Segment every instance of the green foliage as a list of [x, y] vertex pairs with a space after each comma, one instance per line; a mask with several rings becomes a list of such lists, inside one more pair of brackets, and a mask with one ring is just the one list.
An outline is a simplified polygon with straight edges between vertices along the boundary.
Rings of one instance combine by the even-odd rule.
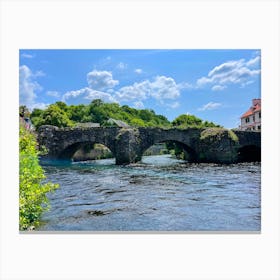
[[19, 108], [19, 114], [21, 117], [25, 117], [29, 118], [30, 117], [30, 113], [28, 109], [25, 105], [21, 105]]
[[41, 125], [40, 123], [42, 122], [41, 118], [42, 120], [42, 115], [44, 112], [44, 110], [39, 109], [35, 108], [34, 110], [33, 108], [32, 114], [31, 112], [30, 118], [32, 122], [35, 127], [39, 127]]
[[214, 127], [220, 127], [220, 126], [215, 124], [212, 122], [204, 121], [201, 119], [193, 115], [190, 115], [184, 114], [179, 116], [172, 122], [172, 124], [173, 126], [181, 128], [195, 128]]
[[88, 114], [86, 105], [81, 104], [80, 105], [74, 106], [75, 105], [70, 105], [67, 109], [69, 116], [70, 114], [70, 119], [74, 122], [88, 122], [89, 120], [90, 119], [83, 118]]
[[50, 105], [50, 106], [45, 110], [40, 114], [36, 116], [34, 116], [32, 112], [31, 117], [31, 119], [35, 127], [37, 128], [42, 125], [53, 125], [59, 127], [70, 127], [74, 125], [73, 121], [69, 119], [69, 117], [67, 113], [63, 108], [67, 109], [67, 105], [63, 106], [64, 102], [60, 102], [62, 104], [57, 104], [58, 102], [55, 104]]
[[34, 109], [31, 115], [31, 120], [34, 126], [37, 128], [42, 125], [52, 125], [60, 127], [71, 127], [78, 123], [90, 122], [99, 123], [103, 126], [111, 126], [107, 121], [111, 118], [116, 120], [120, 120], [134, 127], [158, 127], [165, 128], [176, 127], [184, 129], [189, 128], [220, 127], [212, 122], [204, 121], [193, 115], [179, 115], [171, 124], [165, 116], [155, 114], [154, 110], [146, 109], [139, 110], [125, 105], [121, 106], [116, 103], [105, 103], [99, 99], [95, 99], [88, 105], [67, 105], [63, 102], [60, 101], [50, 105], [46, 110]]
[[202, 120], [192, 115], [188, 115], [184, 114], [179, 116], [172, 122], [173, 127], [174, 126], [178, 126], [182, 127], [182, 126], [186, 127], [199, 126], [202, 124]]
[[165, 142], [166, 149], [170, 152], [169, 153], [176, 156], [176, 158], [181, 159], [185, 159], [185, 154], [183, 149], [181, 145], [178, 143], [172, 141], [169, 141]]
[[60, 127], [72, 126], [76, 123], [90, 122], [99, 123], [104, 126], [108, 126], [107, 120], [111, 118], [123, 121], [132, 126], [141, 127], [170, 127], [170, 123], [167, 118], [161, 115], [156, 115], [154, 111], [149, 109], [137, 110], [126, 105], [122, 106], [116, 103], [104, 103], [100, 98], [92, 101], [89, 105], [71, 105], [69, 106], [62, 102], [57, 102], [49, 106], [46, 110], [34, 109], [31, 115], [31, 120], [34, 126], [37, 128], [42, 125], [54, 125]]
[[19, 191], [19, 226], [20, 230], [26, 230], [32, 227], [35, 227], [39, 225], [39, 220], [42, 212], [48, 208], [48, 201], [46, 195], [47, 192], [52, 191], [59, 186], [51, 183], [42, 184], [42, 180], [45, 179], [44, 172], [42, 168], [39, 164], [38, 155], [39, 153], [36, 147], [37, 145], [34, 135], [28, 131], [24, 127], [20, 127], [19, 144], [19, 158], [20, 162], [19, 169], [19, 184], [20, 182]]
[[133, 126], [140, 127], [144, 127], [146, 126], [144, 121], [142, 119], [134, 118], [130, 120], [130, 124]]
[[238, 136], [231, 130], [228, 130], [228, 134], [229, 136], [234, 142], [238, 142], [239, 140]]

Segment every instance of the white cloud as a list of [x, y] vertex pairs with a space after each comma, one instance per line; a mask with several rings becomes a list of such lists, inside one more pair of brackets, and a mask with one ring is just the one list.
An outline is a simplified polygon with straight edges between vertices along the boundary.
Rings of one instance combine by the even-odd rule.
[[153, 97], [157, 100], [168, 99], [174, 99], [180, 96], [179, 86], [172, 77], [168, 77], [162, 76], [158, 76], [152, 81], [148, 80], [144, 80], [143, 82], [138, 83], [134, 83], [133, 85], [122, 87], [116, 94], [116, 98], [122, 101], [127, 101], [136, 99], [139, 100], [144, 100], [149, 97]]
[[202, 77], [198, 79], [196, 83], [197, 85], [197, 87], [202, 87], [207, 84], [210, 84], [212, 82], [211, 79], [204, 77]]
[[29, 58], [30, 59], [35, 57], [35, 55], [24, 53], [23, 54], [22, 52], [21, 57], [25, 58]]
[[142, 74], [143, 72], [143, 70], [139, 68], [137, 69], [135, 69], [134, 72], [138, 74]]
[[33, 74], [35, 78], [36, 77], [41, 77], [45, 76], [45, 73], [43, 71], [39, 70], [40, 71], [37, 71]]
[[104, 101], [105, 102], [117, 102], [117, 101], [111, 94], [104, 92], [93, 90], [90, 89], [90, 90], [87, 95], [87, 96], [83, 97], [86, 99], [91, 100], [96, 99], [100, 99]]
[[198, 87], [203, 87], [209, 85], [214, 85], [211, 90], [220, 90], [224, 89], [226, 85], [233, 84], [239, 84], [246, 85], [250, 81], [256, 76], [260, 74], [260, 69], [255, 69], [256, 66], [259, 66], [260, 56], [256, 56], [255, 58], [248, 60], [250, 61], [245, 61], [245, 59], [242, 59], [234, 61], [228, 61], [215, 67], [208, 73], [207, 77], [202, 77], [198, 79], [196, 83]]
[[250, 67], [254, 66], [258, 66], [260, 64], [260, 60], [261, 58], [259, 55], [254, 58], [250, 60], [246, 63], [246, 66]]
[[136, 101], [133, 103], [133, 107], [137, 109], [144, 109], [144, 105], [142, 101]]
[[206, 104], [197, 110], [201, 111], [212, 110], [216, 109], [222, 105], [223, 104], [219, 103], [210, 102]]
[[60, 95], [61, 94], [57, 91], [48, 91], [47, 90], [46, 95], [53, 97], [59, 97]]
[[216, 85], [212, 87], [211, 90], [214, 91], [221, 91], [225, 89], [226, 87], [227, 86]]
[[33, 103], [31, 107], [30, 108], [32, 111], [34, 108], [41, 109], [46, 109], [49, 104], [44, 103], [40, 102], [42, 103]]
[[21, 105], [25, 105], [29, 108], [31, 109], [34, 105], [37, 96], [35, 92], [43, 90], [42, 89], [42, 88], [36, 80], [35, 81], [36, 75], [25, 65], [23, 65], [19, 67], [19, 97], [20, 103]]
[[173, 78], [169, 77], [161, 76], [157, 76], [154, 82], [150, 83], [151, 87], [151, 96], [158, 100], [163, 99], [174, 99], [180, 96], [180, 92], [179, 91], [178, 86]]
[[138, 100], [143, 100], [147, 98], [150, 92], [150, 82], [146, 80], [147, 81], [145, 81], [138, 83], [134, 83], [133, 85], [122, 87], [116, 94], [117, 99], [121, 100], [122, 101], [128, 101], [137, 99]]
[[182, 90], [185, 89], [194, 89], [195, 88], [192, 84], [185, 82], [180, 83], [178, 85], [178, 89]]
[[213, 77], [213, 76], [229, 72], [237, 68], [241, 67], [244, 63], [244, 59], [240, 59], [242, 60], [234, 61], [229, 61], [213, 68], [208, 74], [208, 77]]
[[94, 90], [88, 87], [86, 87], [81, 89], [67, 92], [63, 95], [62, 100], [63, 102], [76, 103], [84, 103], [86, 99], [90, 101], [96, 99], [100, 99], [104, 101], [105, 102], [117, 102], [117, 101], [111, 94], [104, 92]]
[[87, 78], [88, 86], [81, 89], [69, 91], [65, 93], [62, 97], [62, 101], [70, 103], [84, 103], [96, 99], [100, 99], [106, 102], [118, 102], [113, 95], [115, 91], [113, 89], [119, 82], [118, 80], [114, 80], [111, 72], [107, 71], [101, 71], [93, 70], [87, 74]]
[[[112, 73], [107, 71], [100, 71], [94, 70], [87, 75], [88, 86], [81, 89], [66, 92], [61, 99], [66, 102], [84, 103], [86, 100], [101, 99], [106, 102], [111, 102], [134, 101], [134, 106], [140, 108], [144, 107], [142, 101], [148, 98], [153, 98], [159, 101], [164, 106], [164, 99], [175, 99], [180, 96], [180, 89], [182, 85], [177, 84], [174, 79], [170, 77], [160, 76], [155, 77], [152, 81], [147, 80], [122, 87], [116, 91], [114, 87], [120, 82], [113, 79]], [[174, 108], [179, 105], [173, 102], [170, 106]]]
[[90, 88], [95, 90], [100, 91], [115, 87], [115, 86], [119, 84], [119, 82], [118, 80], [114, 80], [112, 76], [112, 73], [108, 71], [101, 71], [93, 70], [93, 71], [88, 73], [87, 76], [87, 81]]
[[250, 80], [241, 84], [241, 88], [243, 88], [250, 84], [254, 83], [254, 81]]
[[172, 104], [167, 104], [167, 106], [173, 109], [175, 109], [179, 107], [180, 105], [180, 103], [176, 101], [177, 102], [170, 103]]
[[117, 66], [118, 69], [123, 70], [127, 68], [127, 64], [126, 64], [122, 62], [120, 62]]

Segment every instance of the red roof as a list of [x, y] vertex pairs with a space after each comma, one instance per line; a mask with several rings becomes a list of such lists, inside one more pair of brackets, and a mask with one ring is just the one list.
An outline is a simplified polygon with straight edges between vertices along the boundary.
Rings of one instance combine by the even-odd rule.
[[249, 116], [253, 114], [253, 111], [250, 109], [242, 115], [241, 118], [244, 118]]
[[255, 107], [254, 112], [261, 111], [261, 105], [259, 104], [258, 103]]
[[261, 110], [261, 106], [258, 102], [255, 106], [250, 107], [250, 109], [244, 113], [241, 117], [242, 118], [244, 118], [254, 114], [256, 112], [262, 111]]

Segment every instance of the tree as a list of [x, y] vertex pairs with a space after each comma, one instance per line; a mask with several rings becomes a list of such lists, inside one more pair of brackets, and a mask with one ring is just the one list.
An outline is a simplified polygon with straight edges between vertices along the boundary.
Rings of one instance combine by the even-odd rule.
[[35, 108], [35, 110], [34, 108], [30, 116], [30, 118], [32, 123], [36, 128], [40, 126], [41, 120], [42, 119], [42, 115], [44, 112], [44, 110], [39, 109]]
[[74, 121], [75, 122], [86, 122], [89, 120], [83, 121], [85, 116], [88, 115], [87, 108], [88, 107], [82, 104], [81, 104], [76, 106], [74, 105], [72, 105], [67, 108], [68, 113], [70, 120]]
[[61, 109], [57, 104], [52, 104], [45, 110], [43, 112], [36, 120], [36, 125], [34, 122], [35, 127], [37, 128], [42, 125], [53, 125], [59, 127], [70, 127], [74, 125], [74, 122], [71, 121], [68, 116], [66, 112]]
[[212, 122], [204, 121], [201, 119], [193, 115], [190, 115], [185, 114], [178, 116], [173, 122], [172, 120], [172, 125], [176, 127], [184, 128], [193, 127], [199, 128], [208, 127], [219, 127], [221, 126], [217, 125]]
[[103, 104], [105, 103], [100, 99], [96, 99], [92, 100], [92, 101], [90, 105], [94, 106], [98, 106], [97, 107], [102, 105]]
[[66, 103], [65, 103], [61, 101], [58, 101], [54, 104], [56, 105], [61, 109], [66, 112], [67, 111], [67, 107]]
[[142, 120], [138, 118], [134, 118], [132, 119], [131, 119], [130, 123], [132, 126], [141, 127], [145, 127], [145, 122]]
[[20, 127], [19, 144], [19, 159], [20, 161], [19, 168], [19, 226], [20, 230], [26, 230], [32, 227], [38, 226], [41, 215], [48, 207], [48, 200], [46, 196], [47, 192], [55, 190], [58, 186], [57, 184], [47, 183], [43, 184], [42, 182], [45, 178], [44, 172], [39, 163], [38, 157], [39, 153], [37, 149], [37, 143], [33, 134], [22, 126]]
[[138, 109], [132, 108], [127, 105], [120, 106], [118, 103], [106, 103], [99, 99], [95, 99], [88, 105], [71, 105], [69, 106], [63, 102], [59, 101], [51, 105], [46, 110], [34, 109], [31, 115], [31, 119], [34, 126], [37, 128], [42, 125], [47, 124], [54, 125], [60, 127], [72, 126], [76, 123], [83, 122], [90, 122], [99, 123], [102, 125], [106, 126], [107, 120], [111, 118], [123, 121], [132, 126], [159, 127], [167, 128], [172, 126], [181, 128], [194, 127], [202, 128], [203, 127], [213, 127], [217, 126], [214, 123], [202, 120], [193, 115], [179, 115], [171, 124], [165, 116], [156, 114], [153, 110], [147, 109]]
[[28, 108], [24, 105], [21, 105], [19, 108], [19, 115], [22, 117], [28, 118], [30, 117], [30, 113]]
[[173, 127], [174, 126], [193, 127], [201, 126], [201, 125], [203, 121], [195, 116], [194, 115], [190, 115], [184, 114], [179, 116], [172, 122]]

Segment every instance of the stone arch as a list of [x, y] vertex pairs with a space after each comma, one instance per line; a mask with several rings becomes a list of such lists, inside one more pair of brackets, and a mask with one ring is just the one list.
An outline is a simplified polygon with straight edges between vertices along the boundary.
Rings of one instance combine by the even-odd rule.
[[170, 142], [176, 143], [176, 145], [180, 147], [184, 152], [186, 156], [188, 161], [193, 162], [197, 162], [198, 160], [198, 155], [194, 149], [187, 144], [183, 142], [180, 141], [167, 138], [168, 139], [159, 140], [155, 140], [148, 143], [145, 144], [147, 145], [143, 145], [140, 152], [140, 157], [141, 159], [146, 150], [156, 144]]
[[261, 149], [259, 146], [255, 145], [245, 145], [241, 147], [237, 150], [238, 163], [239, 162], [252, 162], [261, 161]]
[[76, 152], [80, 149], [84, 147], [86, 145], [92, 145], [92, 148], [94, 144], [101, 144], [109, 148], [113, 155], [114, 158], [116, 156], [115, 151], [114, 147], [113, 147], [107, 143], [105, 143], [101, 141], [80, 141], [68, 145], [62, 149], [61, 150], [58, 155], [57, 157], [60, 159], [71, 160]]

